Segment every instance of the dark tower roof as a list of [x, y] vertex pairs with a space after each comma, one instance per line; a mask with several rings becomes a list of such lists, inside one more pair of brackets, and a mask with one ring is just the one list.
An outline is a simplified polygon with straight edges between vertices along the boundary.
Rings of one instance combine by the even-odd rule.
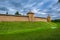
[[49, 13], [47, 17], [50, 18], [50, 17]]
[[26, 14], [35, 14], [31, 11], [30, 11]]

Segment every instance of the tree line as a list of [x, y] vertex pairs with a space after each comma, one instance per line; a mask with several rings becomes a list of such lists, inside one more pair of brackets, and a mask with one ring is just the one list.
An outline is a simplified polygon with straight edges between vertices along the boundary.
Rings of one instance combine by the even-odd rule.
[[52, 22], [59, 22], [60, 24], [60, 19], [54, 19], [56, 20], [52, 20]]
[[[22, 15], [18, 13], [20, 12], [16, 11], [15, 15], [20, 15]], [[10, 13], [6, 12], [6, 16], [7, 15]]]

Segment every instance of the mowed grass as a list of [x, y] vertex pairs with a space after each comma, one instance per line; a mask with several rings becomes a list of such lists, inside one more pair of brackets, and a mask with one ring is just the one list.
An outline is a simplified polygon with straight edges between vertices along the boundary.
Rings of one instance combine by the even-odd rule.
[[0, 22], [0, 40], [60, 40], [60, 29], [57, 24], [50, 22]]
[[57, 26], [60, 27], [60, 22], [56, 22]]

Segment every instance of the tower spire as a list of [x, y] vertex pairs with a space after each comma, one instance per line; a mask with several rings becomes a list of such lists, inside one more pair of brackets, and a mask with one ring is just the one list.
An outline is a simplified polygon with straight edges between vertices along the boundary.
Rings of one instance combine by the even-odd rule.
[[50, 14], [48, 14], [47, 18], [47, 22], [51, 22]]
[[31, 9], [27, 14], [27, 15], [29, 18], [28, 17], [29, 21], [34, 21], [34, 13], [32, 11], [31, 13]]

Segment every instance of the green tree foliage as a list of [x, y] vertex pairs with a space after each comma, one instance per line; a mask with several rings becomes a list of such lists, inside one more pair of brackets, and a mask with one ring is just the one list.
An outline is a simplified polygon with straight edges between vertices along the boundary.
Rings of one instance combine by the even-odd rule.
[[8, 15], [8, 12], [6, 12], [6, 15]]
[[58, 3], [60, 3], [60, 0], [58, 0]]
[[60, 19], [54, 19], [56, 20], [52, 20], [52, 22], [60, 22]]
[[15, 14], [15, 15], [19, 15], [19, 14], [18, 10]]

